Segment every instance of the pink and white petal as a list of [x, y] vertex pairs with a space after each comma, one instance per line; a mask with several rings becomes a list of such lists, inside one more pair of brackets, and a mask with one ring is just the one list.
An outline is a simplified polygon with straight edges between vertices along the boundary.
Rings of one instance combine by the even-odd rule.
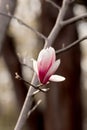
[[49, 79], [49, 81], [58, 82], [64, 81], [65, 79], [65, 77], [57, 75], [52, 75]]
[[44, 78], [43, 82], [44, 82], [49, 79], [49, 77], [55, 73], [58, 68], [60, 64], [60, 59], [58, 59], [50, 68]]
[[46, 50], [44, 49], [42, 49], [39, 54], [38, 57], [37, 61], [40, 62], [43, 58], [43, 57], [46, 52]]
[[[37, 62], [38, 70], [39, 71], [43, 72], [41, 71], [43, 71], [45, 75], [53, 64], [54, 64], [55, 60], [55, 51], [51, 46], [50, 48], [44, 49], [43, 48], [39, 54]], [[45, 74], [45, 72], [46, 72], [46, 73]]]
[[48, 71], [49, 67], [51, 64], [51, 58], [48, 56], [50, 55], [45, 53], [42, 58], [42, 60], [40, 56], [40, 59], [37, 60], [38, 66], [39, 71], [40, 70], [44, 70]]
[[49, 61], [49, 59], [52, 60], [53, 64], [55, 61], [56, 57], [55, 56], [55, 52], [54, 48], [50, 47], [46, 49], [42, 49], [39, 54], [37, 62], [38, 60], [38, 62], [45, 61]]
[[37, 75], [38, 75], [37, 61], [36, 60], [32, 58], [31, 60], [33, 61], [33, 68]]
[[44, 49], [41, 50], [39, 54], [37, 62], [43, 65], [50, 66], [48, 65], [53, 65], [51, 64], [55, 62], [55, 51], [51, 46], [50, 48]]
[[54, 74], [58, 68], [60, 64], [60, 59], [58, 59], [58, 61], [57, 59], [53, 65], [52, 65], [48, 71], [49, 72], [45, 75], [48, 76], [50, 75], [50, 76]]
[[56, 60], [49, 70], [49, 73], [54, 73], [58, 68], [60, 64], [60, 59]]
[[50, 47], [49, 48], [49, 56], [51, 57], [52, 63], [54, 63], [56, 59], [55, 51], [54, 48]]

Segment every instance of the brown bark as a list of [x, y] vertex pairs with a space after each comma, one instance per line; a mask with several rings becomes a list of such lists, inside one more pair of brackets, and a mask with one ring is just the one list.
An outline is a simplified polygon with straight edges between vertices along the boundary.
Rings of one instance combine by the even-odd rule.
[[[0, 49], [1, 51], [2, 44], [5, 37], [6, 33], [10, 20], [10, 18], [2, 15], [0, 15]], [[10, 13], [13, 14], [16, 4], [16, 0], [0, 0], [0, 12], [6, 13]]]
[[[61, 64], [58, 70], [58, 74], [62, 75], [66, 77], [66, 79], [64, 82], [60, 83], [53, 83], [50, 85], [51, 89], [47, 95], [46, 102], [47, 100], [47, 106], [44, 115], [45, 126], [45, 130], [82, 130], [82, 126], [81, 109], [81, 98], [80, 79], [80, 56], [81, 54], [79, 45], [76, 46], [67, 52], [57, 56], [57, 58], [60, 58], [61, 60]], [[64, 43], [64, 47], [65, 46], [71, 43], [76, 40], [78, 38], [75, 24], [71, 25], [70, 25], [62, 29], [56, 40], [54, 45], [53, 45], [56, 50], [62, 48], [62, 44]], [[42, 24], [42, 31], [47, 37], [52, 28], [55, 22], [56, 16], [57, 14], [55, 10], [54, 12], [54, 8], [48, 6], [50, 6], [50, 5], [46, 3], [46, 6], [44, 3], [43, 7]], [[72, 7], [71, 5], [67, 11], [67, 13], [65, 19], [66, 19], [73, 16]], [[56, 1], [57, 3], [59, 2], [57, 1]], [[60, 4], [61, 6], [61, 1]]]

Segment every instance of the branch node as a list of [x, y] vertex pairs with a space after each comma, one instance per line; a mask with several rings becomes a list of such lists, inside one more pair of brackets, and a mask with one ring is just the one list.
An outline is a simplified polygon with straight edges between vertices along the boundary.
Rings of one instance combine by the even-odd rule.
[[35, 111], [35, 110], [39, 105], [42, 101], [43, 100], [39, 100], [36, 104], [28, 113], [27, 119], [29, 117], [33, 111]]

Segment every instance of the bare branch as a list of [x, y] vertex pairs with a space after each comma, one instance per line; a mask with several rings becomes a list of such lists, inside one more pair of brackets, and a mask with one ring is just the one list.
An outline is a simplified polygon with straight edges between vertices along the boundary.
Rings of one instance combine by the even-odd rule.
[[[71, 0], [63, 0], [63, 3], [61, 8], [59, 12], [59, 14], [57, 18], [56, 22], [53, 28], [48, 37], [48, 41], [46, 38], [44, 48], [46, 48], [52, 45], [55, 39], [58, 35], [62, 27], [61, 24], [60, 24], [64, 17], [68, 7]], [[27, 114], [30, 109], [31, 105], [31, 97], [30, 97], [35, 91], [35, 90], [31, 85], [30, 87], [27, 94], [25, 101], [23, 106], [19, 117], [16, 125], [14, 129], [15, 130], [21, 130], [26, 121], [27, 117]], [[37, 76], [35, 73], [32, 80], [32, 84], [35, 84], [36, 87], [37, 84]]]
[[23, 25], [35, 33], [36, 35], [45, 40], [47, 40], [47, 39], [44, 35], [33, 28], [22, 21], [22, 20], [11, 14], [10, 13], [0, 12], [0, 15], [2, 15], [6, 17], [12, 18], [16, 20], [17, 20], [17, 22], [21, 24], [22, 25]]
[[[23, 83], [25, 83], [29, 86], [31, 86], [36, 89], [44, 93], [47, 92], [43, 90], [45, 89], [40, 89], [40, 85], [34, 86], [36, 85], [30, 84], [32, 83], [25, 81], [21, 76], [20, 77], [16, 71], [15, 76], [15, 78], [21, 80], [25, 82]], [[38, 88], [38, 86], [39, 86], [39, 87]]]
[[[38, 90], [34, 91], [32, 95], [33, 96], [39, 93], [40, 92], [39, 88]], [[49, 91], [49, 88], [42, 88], [44, 89], [40, 89], [44, 91], [44, 93], [45, 93]]]
[[84, 14], [79, 16], [76, 16], [67, 20], [63, 21], [61, 21], [61, 26], [63, 26], [63, 27], [68, 25], [71, 24], [72, 24], [81, 20], [85, 20], [83, 19], [87, 18], [87, 13]]
[[48, 39], [45, 44], [44, 48], [46, 48], [52, 45], [54, 41], [58, 35], [58, 34], [62, 28], [61, 23], [62, 20], [63, 22], [63, 19], [67, 10], [68, 7], [70, 3], [70, 0], [63, 0], [63, 3], [58, 15], [57, 18], [56, 22], [53, 28], [48, 37]]
[[59, 10], [60, 10], [60, 6], [59, 6], [51, 0], [46, 0], [46, 2], [48, 2], [53, 6]]
[[42, 101], [43, 100], [39, 100], [33, 108], [28, 112], [28, 116], [26, 117], [29, 117], [34, 110], [35, 112], [35, 110], [39, 105]]
[[86, 36], [82, 38], [77, 40], [69, 45], [63, 48], [56, 51], [56, 54], [59, 54], [67, 51], [71, 49], [76, 45], [84, 40], [87, 40], [87, 36]]

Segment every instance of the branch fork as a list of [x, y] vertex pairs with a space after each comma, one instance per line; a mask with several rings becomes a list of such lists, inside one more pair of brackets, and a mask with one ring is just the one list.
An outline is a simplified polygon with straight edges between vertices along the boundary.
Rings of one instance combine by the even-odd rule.
[[[45, 36], [41, 33], [31, 27], [15, 16], [14, 16], [9, 13], [1, 12], [0, 10], [0, 15], [2, 15], [6, 17], [12, 18], [16, 20], [22, 25], [23, 25], [32, 31], [39, 37], [43, 39], [44, 39], [45, 43], [44, 48], [46, 48], [52, 46], [53, 43], [56, 38], [60, 32], [60, 31], [63, 27], [68, 25], [79, 21], [79, 20], [83, 20], [83, 19], [87, 18], [87, 13], [82, 15], [71, 18], [67, 20], [63, 21], [65, 14], [67, 10], [67, 9], [72, 2], [74, 2], [74, 0], [63, 0], [62, 7], [57, 6], [52, 0], [45, 0], [48, 2], [54, 6], [54, 7], [58, 9], [59, 14], [58, 14], [56, 22], [53, 28], [48, 37]], [[39, 103], [38, 102], [34, 109], [30, 110], [32, 102], [31, 101], [31, 97], [36, 94], [40, 91], [45, 92], [49, 90], [49, 88], [47, 89], [41, 89], [39, 85], [38, 87], [38, 81], [37, 76], [34, 72], [34, 75], [31, 83], [27, 83], [29, 82], [23, 80], [20, 76], [16, 74], [16, 78], [17, 78], [24, 81], [24, 82], [28, 84], [28, 86], [30, 85], [25, 101], [19, 117], [16, 125], [14, 129], [15, 130], [22, 130], [22, 128], [26, 121], [28, 116], [30, 115], [33, 110], [37, 107]], [[82, 38], [81, 38], [67, 46], [63, 48], [56, 51], [56, 54], [62, 53], [66, 51], [67, 51], [80, 42], [87, 39], [87, 36], [86, 36]]]

